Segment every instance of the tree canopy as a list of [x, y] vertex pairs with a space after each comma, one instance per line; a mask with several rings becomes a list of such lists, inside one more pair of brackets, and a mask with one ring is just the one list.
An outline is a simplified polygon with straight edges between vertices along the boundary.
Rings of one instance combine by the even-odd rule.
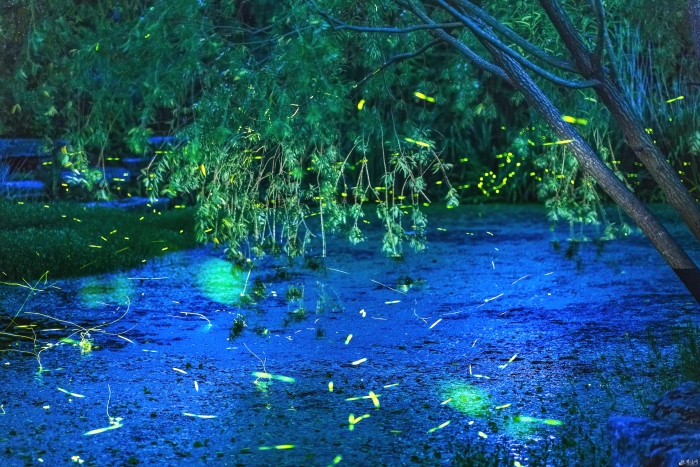
[[[307, 218], [318, 215], [324, 232], [342, 230], [352, 242], [363, 241], [362, 226], [367, 207], [373, 205], [386, 230], [382, 245], [387, 254], [399, 256], [404, 241], [417, 250], [425, 247], [426, 205], [439, 201], [452, 208], [462, 201], [545, 199], [552, 221], [563, 219], [573, 223], [604, 223], [603, 239], [630, 231], [627, 226], [600, 217], [603, 193], [544, 121], [523, 102], [523, 95], [486, 64], [487, 46], [448, 10], [478, 6], [480, 2], [378, 0], [372, 3], [342, 0], [243, 1], [221, 0], [7, 0], [0, 9], [3, 90], [0, 96], [0, 132], [5, 136], [60, 138], [72, 143], [60, 162], [104, 197], [111, 196], [97, 175], [109, 154], [119, 152], [145, 153], [148, 135], [174, 135], [178, 143], [156, 155], [143, 176], [154, 197], [196, 193], [198, 239], [228, 246], [229, 258], [241, 260], [282, 246], [289, 255], [301, 254], [308, 239]], [[697, 195], [700, 137], [695, 116], [697, 95], [691, 83], [698, 70], [692, 51], [691, 25], [685, 0], [607, 1], [604, 31], [594, 3], [564, 1], [564, 9], [586, 45], [593, 50], [605, 31], [610, 40], [601, 53], [616, 72], [625, 94], [690, 191]], [[514, 34], [505, 38], [507, 49], [520, 55], [540, 87], [565, 114], [618, 178], [645, 200], [662, 197], [646, 171], [623, 144], [620, 130], [597, 95], [569, 67], [567, 46], [537, 0], [482, 2], [483, 11]], [[437, 27], [418, 22], [410, 6], [420, 6], [451, 39], [435, 35]], [[465, 59], [451, 40], [459, 41], [484, 62], [482, 68]], [[251, 251], [241, 252], [242, 242], [248, 241]], [[565, 71], [552, 73], [553, 63]]]

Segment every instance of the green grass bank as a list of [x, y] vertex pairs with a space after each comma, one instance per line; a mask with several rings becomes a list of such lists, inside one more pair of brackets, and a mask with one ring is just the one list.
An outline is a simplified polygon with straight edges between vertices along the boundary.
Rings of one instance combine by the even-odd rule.
[[94, 274], [135, 267], [157, 256], [173, 251], [194, 247], [196, 243], [194, 233], [194, 213], [192, 209], [133, 211], [102, 207], [87, 207], [79, 203], [59, 202], [49, 204], [0, 200], [0, 281], [36, 280], [48, 272], [48, 278], [68, 277]]

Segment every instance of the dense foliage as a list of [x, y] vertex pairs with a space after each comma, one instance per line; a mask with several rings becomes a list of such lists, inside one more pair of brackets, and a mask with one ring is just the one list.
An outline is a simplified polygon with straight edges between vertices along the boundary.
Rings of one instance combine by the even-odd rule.
[[[0, 130], [4, 136], [63, 138], [72, 143], [59, 162], [93, 185], [102, 198], [110, 195], [100, 183], [98, 170], [79, 172], [89, 167], [103, 167], [109, 154], [120, 152], [145, 153], [148, 135], [176, 135], [178, 143], [157, 155], [143, 176], [153, 194], [177, 197], [185, 193], [197, 193], [197, 239], [227, 245], [232, 260], [282, 246], [289, 255], [300, 255], [310, 237], [306, 219], [318, 215], [324, 243], [327, 231], [342, 230], [352, 243], [361, 241], [366, 202], [378, 205], [376, 212], [386, 228], [383, 250], [399, 257], [403, 241], [420, 250], [425, 245], [425, 205], [442, 199], [452, 208], [461, 200], [547, 200], [551, 220], [598, 223], [602, 198], [594, 181], [582, 173], [564, 145], [555, 144], [556, 136], [522, 103], [522, 96], [489, 74], [478, 70], [445, 44], [428, 47], [433, 39], [427, 30], [381, 34], [332, 29], [324, 12], [352, 25], [402, 28], [418, 23], [397, 1], [355, 2], [344, 0], [244, 1], [222, 0], [117, 0], [75, 1], [7, 0], [1, 8], [4, 87], [0, 96]], [[697, 95], [687, 82], [696, 72], [684, 0], [613, 1], [606, 4], [616, 63], [627, 93], [691, 189], [700, 183], [697, 161], [700, 141], [695, 113]], [[650, 201], [660, 194], [625, 147], [607, 112], [590, 90], [567, 90], [542, 80], [542, 87], [562, 110], [578, 119], [582, 133], [606, 163], [637, 193]], [[505, 25], [556, 56], [567, 56], [558, 35], [535, 0], [510, 0], [482, 6]], [[587, 2], [565, 2], [569, 14], [585, 39], [594, 39], [598, 28]], [[488, 55], [474, 37], [458, 27], [453, 34], [483, 56]], [[436, 22], [454, 21], [442, 10], [428, 8]], [[606, 221], [605, 238], [615, 235], [614, 225]], [[248, 240], [250, 249], [243, 254], [241, 244]], [[402, 54], [415, 54], [408, 59], [394, 60]]]

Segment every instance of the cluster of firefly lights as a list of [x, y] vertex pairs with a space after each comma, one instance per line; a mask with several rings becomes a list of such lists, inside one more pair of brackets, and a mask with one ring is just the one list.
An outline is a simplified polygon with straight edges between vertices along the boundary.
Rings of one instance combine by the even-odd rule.
[[[484, 183], [494, 183], [497, 176], [492, 170], [483, 174], [477, 186], [486, 197], [492, 194], [484, 188]], [[563, 115], [561, 119], [568, 123], [580, 125], [588, 125], [587, 119]], [[503, 178], [500, 184], [491, 186], [491, 190], [497, 194], [506, 184], [509, 178], [514, 176], [516, 172], [513, 171]], [[435, 103], [436, 99], [417, 91], [413, 93], [416, 98], [424, 100], [431, 103]], [[542, 143], [543, 147], [555, 145], [564, 145], [573, 142], [573, 139]], [[408, 138], [404, 138], [404, 140], [422, 147], [432, 147], [428, 143]], [[496, 155], [497, 160], [506, 157], [506, 163], [510, 164], [513, 156], [511, 152]], [[666, 103], [672, 103], [684, 99], [684, 95], [675, 98], [667, 100]], [[366, 102], [363, 98], [357, 105], [358, 110], [362, 110]], [[534, 172], [530, 172], [529, 175], [539, 181], [543, 179]], [[567, 178], [562, 174], [554, 174], [558, 179]], [[457, 187], [459, 189], [465, 189], [470, 187], [470, 185], [462, 185]], [[532, 146], [537, 146], [532, 140], [528, 139], [528, 143]], [[468, 158], [460, 158], [460, 162], [468, 162]], [[637, 174], [631, 173], [627, 175], [633, 179]], [[652, 134], [652, 128], [646, 128], [647, 133]], [[519, 133], [522, 135], [530, 128], [526, 128]], [[690, 166], [691, 162], [684, 162], [683, 166]], [[679, 175], [685, 175], [684, 171], [679, 171]], [[516, 166], [518, 167], [522, 164], [517, 161]], [[571, 185], [575, 184], [574, 180], [570, 180]], [[436, 184], [442, 184], [442, 181], [436, 181]], [[596, 101], [591, 98], [585, 98], [594, 102]], [[502, 163], [498, 167], [503, 167], [506, 165]], [[620, 161], [612, 161], [617, 165]], [[639, 162], [634, 165], [641, 166]], [[505, 131], [505, 126], [500, 128]], [[634, 183], [638, 184], [641, 182], [635, 181]], [[535, 131], [535, 126], [531, 129]], [[545, 168], [545, 172], [550, 171]]]

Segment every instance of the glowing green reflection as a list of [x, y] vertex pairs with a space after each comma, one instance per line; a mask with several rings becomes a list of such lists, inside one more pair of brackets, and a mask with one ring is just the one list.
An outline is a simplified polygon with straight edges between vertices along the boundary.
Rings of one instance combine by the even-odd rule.
[[127, 301], [127, 297], [131, 297], [133, 293], [133, 284], [125, 276], [116, 276], [108, 278], [88, 278], [84, 281], [79, 293], [80, 299], [84, 306], [91, 308], [97, 308], [105, 306], [107, 304], [125, 304]]
[[448, 381], [442, 387], [443, 399], [451, 398], [450, 406], [466, 414], [476, 417], [484, 416], [488, 411], [491, 406], [490, 396], [484, 391], [462, 381]]
[[546, 425], [559, 426], [563, 425], [563, 421], [552, 419], [540, 419], [532, 417], [523, 416], [515, 417], [515, 421], [521, 423], [541, 424]]
[[243, 290], [247, 274], [233, 269], [231, 263], [219, 258], [212, 258], [201, 264], [197, 275], [197, 283], [199, 288], [207, 298], [222, 304], [235, 304], [239, 298], [240, 294]]
[[535, 434], [546, 432], [546, 426], [562, 426], [564, 422], [554, 419], [537, 418], [523, 415], [513, 415], [511, 404], [495, 404], [487, 392], [460, 380], [446, 381], [441, 387], [440, 397], [448, 402], [449, 406], [471, 417], [476, 418], [488, 419], [497, 423], [498, 431], [506, 434], [509, 438], [528, 438]]
[[563, 425], [563, 421], [552, 419], [542, 419], [526, 416], [516, 416], [504, 422], [503, 430], [507, 432], [512, 437], [524, 438], [529, 436], [546, 432], [545, 427], [548, 426], [559, 426]]
[[531, 437], [542, 431], [541, 430], [541, 425], [533, 423], [525, 423], [519, 420], [520, 417], [516, 417], [503, 420], [500, 425], [502, 430], [506, 433], [508, 437], [516, 439], [522, 439]]

